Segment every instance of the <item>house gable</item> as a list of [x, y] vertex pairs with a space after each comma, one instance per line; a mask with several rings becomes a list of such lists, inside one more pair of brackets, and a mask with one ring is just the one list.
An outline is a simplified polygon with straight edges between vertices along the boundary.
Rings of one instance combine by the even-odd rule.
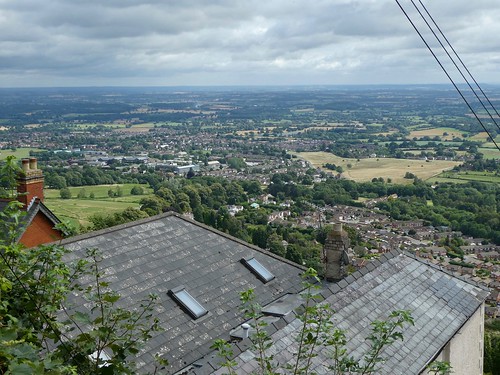
[[[18, 229], [19, 234], [16, 241], [28, 248], [37, 246], [59, 240], [63, 239], [64, 233], [61, 229], [55, 229], [56, 226], [61, 223], [59, 219], [39, 200], [35, 199], [30, 206], [24, 217], [21, 217]], [[0, 201], [0, 211], [4, 210], [9, 202], [9, 200]]]
[[33, 218], [30, 223], [20, 237], [18, 242], [22, 244], [28, 248], [37, 246], [59, 240], [63, 238], [61, 230], [54, 229], [54, 222], [42, 213], [37, 213]]

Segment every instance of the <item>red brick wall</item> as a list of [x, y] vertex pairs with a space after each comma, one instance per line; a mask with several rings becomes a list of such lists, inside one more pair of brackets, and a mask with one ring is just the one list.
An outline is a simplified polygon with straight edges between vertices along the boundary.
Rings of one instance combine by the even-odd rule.
[[39, 212], [32, 221], [22, 236], [19, 242], [28, 248], [51, 242], [58, 240], [62, 238], [61, 232], [53, 229], [53, 223], [44, 215]]
[[44, 195], [43, 190], [44, 186], [44, 182], [43, 177], [39, 178], [36, 178], [24, 180], [18, 180], [18, 200], [25, 205], [24, 210], [26, 207], [36, 195], [43, 202]]

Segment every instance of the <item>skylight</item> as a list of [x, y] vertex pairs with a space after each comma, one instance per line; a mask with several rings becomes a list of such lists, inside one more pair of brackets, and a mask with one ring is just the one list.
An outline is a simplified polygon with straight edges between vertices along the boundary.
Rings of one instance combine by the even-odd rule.
[[242, 259], [242, 262], [259, 278], [262, 282], [266, 283], [274, 279], [276, 277], [268, 270], [259, 262], [254, 258], [254, 257], [246, 259]]
[[179, 287], [169, 291], [169, 293], [177, 303], [181, 305], [194, 319], [198, 319], [208, 313], [208, 311], [193, 297], [189, 293], [184, 287]]

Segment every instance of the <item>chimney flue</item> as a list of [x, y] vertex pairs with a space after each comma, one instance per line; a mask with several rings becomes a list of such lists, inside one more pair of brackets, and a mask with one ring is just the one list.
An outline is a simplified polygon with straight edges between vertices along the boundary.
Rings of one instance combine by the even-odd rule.
[[37, 158], [29, 158], [29, 165], [31, 170], [36, 170], [38, 169], [37, 164]]
[[325, 278], [329, 281], [337, 281], [343, 279], [347, 274], [346, 266], [349, 264], [349, 259], [347, 253], [350, 243], [348, 235], [343, 229], [341, 222], [333, 225], [333, 229], [329, 232], [325, 241], [323, 258], [325, 269]]
[[22, 164], [22, 168], [23, 172], [27, 172], [30, 168], [30, 160], [28, 158], [24, 158], [21, 160]]
[[243, 323], [241, 326], [243, 330], [243, 338], [248, 338], [249, 336], [249, 331], [251, 327], [248, 323]]
[[22, 171], [17, 178], [17, 198], [23, 205], [23, 209], [27, 210], [35, 200], [37, 198], [42, 202], [44, 198], [43, 187], [44, 189], [44, 180], [42, 171], [38, 169], [36, 158], [22, 158]]

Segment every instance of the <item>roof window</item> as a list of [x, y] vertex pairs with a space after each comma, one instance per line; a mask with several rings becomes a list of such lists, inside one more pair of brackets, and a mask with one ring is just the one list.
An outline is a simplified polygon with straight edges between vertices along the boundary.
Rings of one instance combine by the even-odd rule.
[[274, 279], [276, 277], [258, 261], [253, 257], [251, 258], [244, 259], [246, 258], [244, 258], [241, 260], [243, 264], [253, 272], [262, 282], [266, 283]]
[[193, 319], [197, 319], [207, 314], [208, 312], [195, 298], [191, 296], [187, 290], [182, 286], [176, 288], [169, 291], [170, 296], [185, 310], [191, 315]]

